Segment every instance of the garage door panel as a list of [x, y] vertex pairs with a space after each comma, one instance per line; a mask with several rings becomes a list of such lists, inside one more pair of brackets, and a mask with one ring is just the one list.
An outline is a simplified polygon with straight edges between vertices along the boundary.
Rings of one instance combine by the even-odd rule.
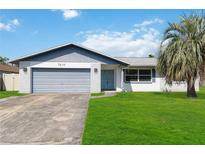
[[[88, 85], [86, 84], [80, 85], [76, 85], [72, 84], [67, 85], [63, 84], [65, 85], [56, 84], [52, 84], [48, 85], [44, 84], [36, 84], [36, 88], [35, 89], [43, 88], [47, 88], [51, 87], [56, 88], [67, 87], [68, 88], [81, 87], [81, 88], [86, 87], [87, 89]], [[72, 87], [69, 86], [71, 85]]]
[[[49, 79], [50, 80], [55, 80], [56, 78], [60, 79], [64, 79], [66, 78], [65, 77], [51, 76], [49, 76], [49, 78], [46, 76], [47, 77], [43, 76], [38, 77], [40, 76], [36, 77], [36, 79], [41, 80]], [[77, 79], [76, 76], [69, 76], [65, 79], [73, 79], [73, 80], [76, 79], [77, 81], [78, 77]], [[90, 79], [88, 77], [84, 75], [79, 75], [82, 77], [80, 78], [79, 79], [83, 78], [86, 79]]]
[[[89, 80], [82, 80], [84, 81], [80, 80], [74, 80], [76, 81], [74, 82], [75, 81], [62, 81], [62, 83], [60, 82], [53, 82], [56, 80], [49, 80], [48, 78], [47, 82], [50, 82], [50, 85], [63, 85], [67, 84], [72, 85], [76, 85], [76, 83], [75, 82], [78, 82], [79, 85], [80, 83], [80, 87], [82, 85], [87, 85], [87, 82], [89, 82]], [[38, 80], [38, 82], [33, 84], [37, 85], [47, 85], [44, 80]]]
[[[45, 76], [45, 73], [48, 75], [57, 76], [59, 76], [60, 73], [60, 75], [64, 76], [62, 75], [67, 75], [69, 73], [70, 76], [74, 76], [77, 75], [75, 74], [80, 72], [70, 73], [72, 72], [63, 73], [59, 72], [52, 73], [48, 72], [38, 72], [40, 73], [36, 72], [35, 71], [34, 76], [36, 74], [40, 77], [41, 76]], [[87, 72], [82, 72], [84, 73], [79, 73], [82, 75], [87, 76]], [[55, 73], [59, 73], [57, 74]]]
[[32, 84], [33, 86], [33, 90], [34, 94], [36, 92], [90, 92], [90, 70], [88, 69], [48, 69], [38, 68], [34, 68], [33, 71], [33, 80]]
[[36, 92], [34, 93], [53, 93], [51, 92], [60, 93], [64, 93], [62, 92], [69, 93], [88, 93], [88, 91], [86, 90], [77, 90], [73, 91], [73, 89], [67, 89], [65, 90], [61, 89], [57, 91], [52, 89], [40, 89]]
[[[76, 82], [80, 83], [84, 84], [83, 83], [87, 84], [87, 82], [91, 81], [89, 79], [85, 80], [84, 78], [84, 80], [78, 79], [71, 79], [73, 78], [69, 79], [62, 79], [64, 80], [61, 79], [57, 81], [55, 80], [57, 79], [50, 79], [46, 78], [44, 79], [37, 79], [38, 81], [39, 82], [34, 84], [38, 84], [43, 83], [47, 84], [47, 82], [50, 82], [50, 84], [60, 84], [58, 83], [67, 84], [73, 84], [71, 83], [76, 84]], [[46, 82], [44, 81], [47, 80]]]

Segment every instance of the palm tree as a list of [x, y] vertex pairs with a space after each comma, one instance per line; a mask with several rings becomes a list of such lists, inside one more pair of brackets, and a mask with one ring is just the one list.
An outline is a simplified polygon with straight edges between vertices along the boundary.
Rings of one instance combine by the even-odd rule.
[[[202, 43], [202, 56], [203, 62], [200, 69], [200, 81], [201, 79], [200, 84], [201, 85], [205, 86], [205, 34], [203, 34], [202, 41], [203, 45]], [[201, 23], [201, 26], [205, 27], [205, 16]]]
[[184, 16], [180, 17], [180, 23], [170, 23], [168, 28], [166, 29], [164, 34], [164, 38], [161, 44], [159, 58], [157, 67], [160, 75], [164, 76], [167, 84], [171, 85], [173, 80], [179, 83], [184, 80], [187, 84], [187, 97], [197, 97], [195, 89], [195, 82], [199, 74], [200, 67], [203, 61], [202, 52], [203, 37], [205, 32], [205, 28], [202, 23], [204, 23], [204, 18], [197, 15], [192, 15], [188, 16]]
[[[200, 84], [201, 86], [205, 86], [205, 44], [202, 48], [203, 53], [202, 54], [203, 63], [202, 64], [200, 68]], [[205, 43], [205, 38], [204, 41]]]

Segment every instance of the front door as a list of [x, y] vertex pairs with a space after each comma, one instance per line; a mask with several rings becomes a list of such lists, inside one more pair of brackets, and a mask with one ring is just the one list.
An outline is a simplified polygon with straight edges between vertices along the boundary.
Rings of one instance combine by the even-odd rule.
[[101, 89], [104, 90], [114, 90], [115, 89], [114, 86], [114, 70], [102, 70], [101, 73]]

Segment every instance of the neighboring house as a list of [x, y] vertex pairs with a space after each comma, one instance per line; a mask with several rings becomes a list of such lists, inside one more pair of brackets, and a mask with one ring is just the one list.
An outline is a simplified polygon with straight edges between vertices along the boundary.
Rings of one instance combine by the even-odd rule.
[[[156, 70], [157, 60], [156, 58], [129, 58], [124, 57], [114, 58], [82, 46], [74, 44], [66, 44], [24, 57], [11, 61], [13, 63], [19, 65], [20, 79], [20, 92], [27, 93], [54, 92], [99, 92], [103, 90], [130, 91], [186, 91], [186, 84], [184, 83], [178, 84], [180, 85], [175, 84], [171, 87], [165, 84], [164, 78], [160, 77], [159, 76]], [[197, 79], [196, 86], [197, 91], [199, 88], [199, 83]]]
[[19, 73], [19, 69], [17, 67], [6, 64], [0, 64], [0, 90], [4, 90], [9, 91], [18, 90], [19, 84], [18, 85]]

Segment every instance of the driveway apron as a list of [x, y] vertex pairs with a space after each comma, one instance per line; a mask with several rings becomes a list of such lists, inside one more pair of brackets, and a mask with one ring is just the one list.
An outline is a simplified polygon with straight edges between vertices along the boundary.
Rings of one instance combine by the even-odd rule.
[[86, 115], [89, 98], [89, 94], [82, 94], [55, 93], [51, 94], [33, 94], [5, 101], [0, 103], [0, 144], [80, 144], [83, 131], [85, 117]]

